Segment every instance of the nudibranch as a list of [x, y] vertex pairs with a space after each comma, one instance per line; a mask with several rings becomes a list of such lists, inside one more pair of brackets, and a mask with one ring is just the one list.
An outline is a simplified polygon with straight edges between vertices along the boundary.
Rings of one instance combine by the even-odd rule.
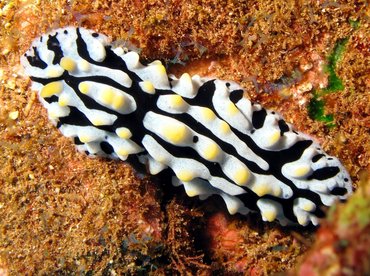
[[244, 97], [242, 87], [233, 82], [184, 74], [179, 78], [167, 74], [165, 67], [159, 60], [144, 65], [140, 62], [138, 53], [114, 46], [106, 36], [84, 28], [66, 27], [45, 34], [35, 40], [30, 48], [21, 58], [22, 65], [32, 81], [32, 88], [38, 91], [40, 100], [47, 110], [49, 118], [64, 136], [72, 138], [78, 150], [90, 156], [99, 156], [128, 161], [132, 164], [142, 164], [152, 176], [166, 170], [172, 175], [171, 183], [176, 186], [183, 185], [188, 196], [205, 199], [211, 195], [221, 196], [230, 214], [246, 214], [252, 211], [259, 211], [264, 221], [279, 221], [281, 225], [299, 224], [305, 226], [311, 223], [315, 226], [324, 214], [322, 206], [330, 206], [337, 200], [344, 200], [353, 192], [350, 176], [338, 159], [327, 155], [317, 143], [307, 135], [296, 131], [276, 112], [268, 110]]

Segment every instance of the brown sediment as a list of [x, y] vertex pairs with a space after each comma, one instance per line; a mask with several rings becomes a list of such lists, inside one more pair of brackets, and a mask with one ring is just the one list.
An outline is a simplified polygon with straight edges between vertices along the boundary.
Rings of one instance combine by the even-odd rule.
[[[61, 136], [55, 128], [48, 123], [46, 113], [28, 87], [30, 81], [22, 75], [18, 59], [35, 37], [50, 29], [70, 25], [92, 28], [124, 43], [129, 40], [142, 50], [142, 55], [146, 60], [161, 59], [167, 62], [169, 70], [174, 73], [188, 72], [238, 81], [246, 88], [246, 96], [282, 113], [286, 119], [299, 129], [316, 137], [330, 154], [338, 156], [350, 172], [356, 186], [359, 182], [361, 172], [369, 169], [370, 57], [369, 8], [361, 1], [355, 3], [322, 1], [287, 2], [283, 1], [177, 1], [60, 1], [5, 1], [1, 3], [0, 62], [0, 176], [0, 274], [37, 273], [41, 274], [77, 272], [86, 273], [133, 273], [153, 271], [158, 274], [182, 272], [204, 273], [250, 273], [256, 275], [285, 271], [294, 267], [310, 245], [304, 242], [315, 239], [314, 231], [298, 229], [283, 229], [275, 224], [264, 225], [256, 215], [231, 217], [223, 212], [224, 207], [215, 198], [204, 202], [188, 199], [180, 188], [174, 190], [187, 204], [178, 204], [178, 198], [163, 202], [163, 195], [169, 192], [161, 189], [150, 178], [141, 178], [125, 163], [99, 159], [90, 159], [76, 152], [71, 141]], [[312, 97], [311, 83], [313, 89], [327, 81], [318, 62], [325, 60], [337, 40], [346, 37], [348, 41], [345, 52], [336, 69], [345, 86], [345, 90], [324, 95], [326, 113], [334, 115], [336, 127], [331, 128], [309, 118], [306, 104]], [[278, 89], [269, 89], [283, 80], [287, 81]], [[358, 27], [351, 26], [349, 20], [360, 22]], [[368, 199], [368, 194], [359, 194], [360, 199]], [[295, 77], [293, 72], [300, 72], [300, 78]], [[186, 63], [173, 65], [170, 61]], [[357, 231], [360, 236], [367, 232]]]
[[170, 271], [174, 269], [183, 275], [199, 274], [200, 275], [212, 272], [210, 265], [204, 263], [204, 255], [203, 250], [199, 249], [199, 244], [197, 247], [197, 243], [201, 243], [202, 236], [201, 235], [201, 230], [203, 227], [202, 223], [199, 223], [200, 219], [204, 214], [200, 211], [183, 207], [176, 197], [167, 205], [167, 212], [166, 212], [168, 221], [167, 230], [167, 245], [170, 252], [169, 258], [172, 268]]
[[291, 229], [288, 231], [277, 224], [266, 225], [262, 223], [253, 215], [249, 216], [248, 223], [237, 218], [216, 210], [207, 219], [207, 225], [205, 235], [209, 243], [209, 254], [215, 258], [221, 266], [220, 271], [232, 273], [244, 273], [248, 275], [255, 275], [270, 274], [288, 270], [293, 268], [296, 264], [296, 259], [306, 251], [313, 239], [311, 231], [302, 229], [296, 230]]

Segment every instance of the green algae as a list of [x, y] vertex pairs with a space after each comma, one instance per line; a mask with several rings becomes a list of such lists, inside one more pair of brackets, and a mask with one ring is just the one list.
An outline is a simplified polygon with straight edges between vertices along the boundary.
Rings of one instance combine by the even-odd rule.
[[358, 20], [349, 20], [350, 25], [353, 29], [357, 30], [360, 26], [360, 21]]
[[320, 91], [324, 94], [340, 91], [344, 90], [344, 86], [342, 81], [338, 76], [335, 71], [337, 64], [340, 60], [344, 54], [346, 45], [348, 41], [348, 37], [344, 39], [338, 40], [332, 52], [328, 57], [327, 62], [328, 60], [327, 64], [324, 69], [328, 74], [328, 86]]
[[313, 119], [318, 121], [323, 122], [329, 127], [334, 127], [335, 125], [333, 122], [335, 117], [331, 114], [325, 114], [325, 109], [324, 111], [325, 104], [324, 100], [321, 98], [317, 92], [314, 92], [313, 97], [310, 101], [309, 105], [308, 106], [308, 110], [309, 116]]
[[338, 40], [333, 50], [330, 54], [327, 59], [327, 63], [324, 68], [325, 72], [328, 73], [328, 87], [313, 92], [313, 97], [310, 101], [308, 107], [309, 116], [313, 119], [325, 123], [329, 127], [335, 127], [333, 114], [325, 114], [325, 101], [320, 97], [326, 94], [344, 90], [344, 86], [342, 80], [338, 76], [335, 69], [338, 63], [342, 57], [345, 51], [345, 47], [348, 41], [348, 37], [344, 39]]

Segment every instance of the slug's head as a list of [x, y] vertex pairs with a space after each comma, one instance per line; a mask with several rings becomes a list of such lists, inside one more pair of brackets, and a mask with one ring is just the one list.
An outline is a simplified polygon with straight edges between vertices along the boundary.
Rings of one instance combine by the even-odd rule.
[[72, 73], [85, 72], [89, 71], [89, 63], [100, 62], [106, 58], [106, 52], [105, 47], [110, 42], [106, 36], [82, 28], [66, 27], [67, 28], [58, 29], [43, 35], [34, 40], [30, 48], [21, 58], [21, 63], [25, 69], [25, 73], [31, 77], [31, 79], [40, 80], [61, 78], [64, 72]]
[[137, 143], [129, 138], [136, 133], [131, 126], [131, 121], [127, 115], [136, 111], [136, 102], [130, 91], [133, 81], [125, 71], [120, 69], [125, 68], [126, 63], [121, 56], [125, 54], [122, 48], [113, 49], [106, 36], [81, 28], [68, 27], [52, 31], [34, 40], [29, 50], [20, 58], [26, 74], [32, 79], [32, 88], [37, 91], [41, 102], [48, 112], [49, 119], [57, 126], [64, 136], [73, 138], [78, 150], [93, 156], [101, 156], [125, 160], [130, 154], [134, 154], [142, 150]]

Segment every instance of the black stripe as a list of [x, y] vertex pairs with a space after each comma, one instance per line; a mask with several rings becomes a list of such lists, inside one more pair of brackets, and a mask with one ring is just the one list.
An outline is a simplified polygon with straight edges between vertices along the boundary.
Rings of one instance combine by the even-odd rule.
[[101, 143], [100, 141], [100, 146], [103, 152], [104, 152], [109, 155], [113, 153], [114, 151], [113, 147], [107, 142], [106, 141], [102, 141]]
[[318, 154], [314, 156], [313, 155], [312, 162], [316, 163], [314, 162], [316, 162], [321, 159], [321, 158], [325, 156], [324, 154]]
[[34, 52], [34, 56], [30, 56], [26, 54], [25, 55], [28, 61], [31, 66], [36, 67], [43, 69], [47, 68], [47, 63], [43, 61], [40, 57], [38, 52], [37, 47], [32, 47], [32, 48]]
[[49, 103], [49, 104], [54, 102], [58, 102], [59, 97], [55, 95], [53, 95], [49, 97], [45, 97], [44, 100]]
[[265, 119], [267, 115], [267, 113], [265, 109], [263, 107], [262, 109], [258, 111], [254, 111], [252, 115], [252, 124], [256, 130], [257, 129], [262, 128], [264, 124]]
[[55, 66], [55, 64], [59, 64], [61, 59], [64, 57], [63, 52], [61, 48], [59, 40], [57, 38], [58, 32], [56, 32], [54, 36], [50, 35], [47, 41], [47, 45], [48, 49], [54, 52], [54, 57], [52, 62]]
[[30, 79], [34, 82], [37, 82], [45, 86], [45, 85], [49, 83], [63, 80], [67, 78], [68, 74], [66, 71], [59, 77], [51, 78], [42, 78], [31, 76], [30, 75]]
[[84, 113], [83, 113], [75, 107], [69, 105], [70, 111], [69, 115], [64, 117], [60, 117], [59, 120], [57, 127], [59, 128], [60, 126], [64, 124], [80, 126], [92, 126], [92, 124], [88, 119]]
[[347, 189], [342, 187], [335, 187], [329, 192], [333, 195], [338, 196], [342, 196], [348, 193]]
[[[214, 83], [214, 80], [209, 80], [199, 87], [199, 88], [195, 97], [191, 99], [186, 99], [186, 100], [190, 105], [207, 107], [213, 110], [217, 114], [213, 105], [213, 100], [212, 100], [216, 87]], [[171, 94], [177, 94], [172, 91], [171, 90]]]
[[244, 91], [241, 89], [237, 90], [231, 91], [230, 96], [229, 96], [231, 101], [235, 104], [240, 100], [243, 98]]
[[81, 142], [81, 140], [77, 137], [79, 136], [77, 136], [73, 138], [74, 143], [77, 145], [82, 145], [85, 143]]
[[324, 167], [314, 171], [307, 179], [310, 180], [314, 179], [321, 180], [325, 180], [333, 177], [337, 175], [340, 171], [341, 170], [337, 167]]
[[284, 133], [289, 131], [290, 130], [289, 127], [286, 122], [282, 119], [281, 119], [279, 120], [278, 121], [278, 125], [280, 130], [280, 134], [282, 137]]

